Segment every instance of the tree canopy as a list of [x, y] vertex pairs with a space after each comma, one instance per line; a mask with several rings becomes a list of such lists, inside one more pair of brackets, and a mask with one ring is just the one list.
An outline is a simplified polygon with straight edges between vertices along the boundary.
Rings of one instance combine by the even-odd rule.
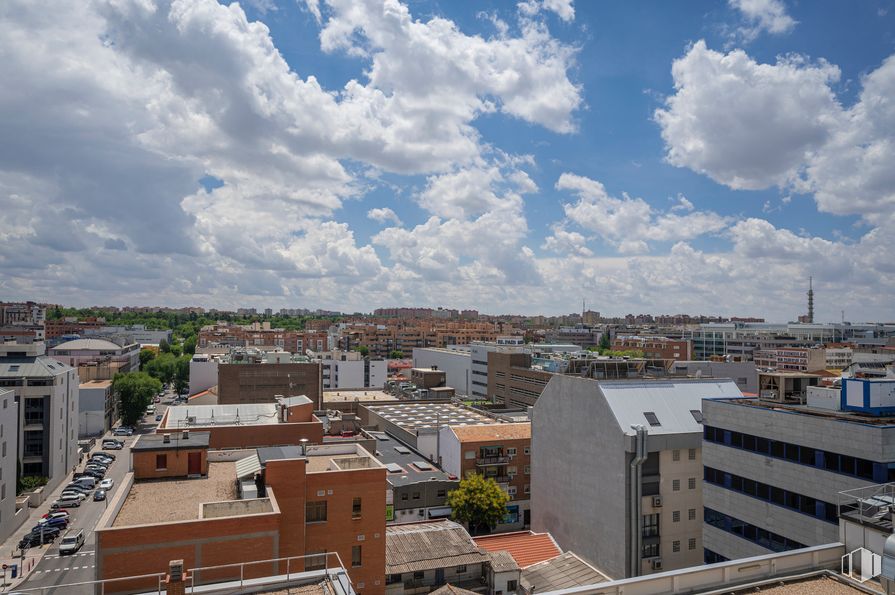
[[467, 523], [471, 534], [478, 534], [490, 532], [506, 515], [509, 496], [493, 479], [484, 477], [479, 474], [472, 474], [461, 480], [458, 488], [448, 493], [447, 503], [452, 509], [452, 518]]
[[137, 423], [147, 408], [152, 402], [155, 395], [162, 390], [162, 383], [157, 379], [144, 372], [131, 372], [123, 374], [116, 374], [113, 380], [112, 388], [119, 402], [119, 409], [123, 425], [133, 425]]
[[400, 350], [392, 350], [389, 355], [390, 360], [391, 359], [403, 359], [404, 355], [402, 351]]

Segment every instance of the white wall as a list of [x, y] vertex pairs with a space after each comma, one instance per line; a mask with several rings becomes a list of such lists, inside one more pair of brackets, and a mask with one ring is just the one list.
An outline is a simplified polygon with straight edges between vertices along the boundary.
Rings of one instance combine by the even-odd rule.
[[[447, 351], [442, 349], [416, 348], [413, 351], [413, 367], [428, 368], [434, 365], [446, 373], [446, 385], [455, 389], [457, 395], [470, 395], [471, 367], [471, 354], [457, 351]], [[486, 383], [488, 377], [484, 377]]]
[[441, 464], [442, 468], [446, 473], [454, 475], [459, 478], [460, 474], [462, 460], [461, 445], [459, 440], [449, 427], [442, 427], [439, 433]]
[[78, 434], [79, 438], [101, 435], [105, 430], [105, 407], [107, 395], [111, 389], [104, 387], [98, 387], [94, 388], [79, 388], [78, 423]]
[[218, 361], [190, 361], [190, 362], [189, 390], [189, 394], [192, 395], [205, 390], [218, 384]]
[[13, 391], [0, 388], [0, 478], [0, 536], [0, 541], [4, 541], [17, 527], [18, 523], [15, 515], [16, 511], [16, 487], [17, 443], [18, 406], [15, 400], [15, 395]]

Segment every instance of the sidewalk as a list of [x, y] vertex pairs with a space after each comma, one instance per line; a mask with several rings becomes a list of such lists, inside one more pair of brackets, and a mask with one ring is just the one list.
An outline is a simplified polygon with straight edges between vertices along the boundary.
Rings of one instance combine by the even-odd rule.
[[[71, 482], [75, 472], [82, 464], [80, 460], [74, 470], [67, 474], [63, 479], [45, 498], [41, 505], [32, 509], [29, 517], [7, 540], [0, 545], [0, 563], [5, 564], [10, 567], [6, 572], [7, 576], [5, 585], [0, 586], [0, 592], [7, 592], [15, 589], [30, 576], [33, 570], [51, 547], [58, 545], [58, 541], [25, 550], [25, 556], [14, 556], [14, 553], [22, 553], [17, 547], [23, 537], [28, 534], [42, 516], [50, 511], [50, 506], [60, 495], [66, 485]], [[15, 564], [19, 567], [16, 579], [10, 579], [11, 564]], [[101, 438], [85, 457], [89, 457], [91, 453], [101, 449]], [[79, 508], [69, 510], [74, 518], [78, 514]], [[102, 435], [104, 439], [110, 433]]]

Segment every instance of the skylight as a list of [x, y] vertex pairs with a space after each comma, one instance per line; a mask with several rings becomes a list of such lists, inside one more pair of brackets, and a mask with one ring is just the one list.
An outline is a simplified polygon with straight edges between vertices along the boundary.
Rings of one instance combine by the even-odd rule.
[[647, 412], [642, 412], [650, 425], [651, 426], [662, 426], [658, 418], [654, 412], [649, 411]]

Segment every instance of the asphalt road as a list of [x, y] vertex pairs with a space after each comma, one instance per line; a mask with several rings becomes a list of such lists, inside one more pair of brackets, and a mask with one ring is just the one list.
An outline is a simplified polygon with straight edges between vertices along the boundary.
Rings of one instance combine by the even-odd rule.
[[[95, 557], [95, 526], [106, 508], [108, 501], [94, 502], [91, 494], [78, 508], [70, 509], [73, 519], [68, 529], [85, 529], [85, 544], [73, 555], [60, 556], [58, 547], [60, 539], [43, 547], [48, 550], [32, 572], [28, 579], [18, 586], [17, 590], [32, 588], [65, 585], [96, 580]], [[117, 457], [107, 473], [106, 478], [112, 478], [115, 484], [108, 494], [109, 498], [116, 492], [130, 467], [130, 447], [138, 434], [151, 433], [157, 425], [154, 415], [144, 417], [133, 437], [117, 437], [126, 442], [123, 450], [111, 451]], [[93, 594], [93, 589], [87, 585], [77, 587], [67, 587], [63, 590], [68, 595]], [[157, 406], [157, 413], [162, 413], [174, 395], [169, 393]], [[29, 526], [36, 524], [37, 515]], [[28, 554], [33, 554], [36, 550], [32, 548]], [[101, 440], [95, 450], [100, 450]]]

